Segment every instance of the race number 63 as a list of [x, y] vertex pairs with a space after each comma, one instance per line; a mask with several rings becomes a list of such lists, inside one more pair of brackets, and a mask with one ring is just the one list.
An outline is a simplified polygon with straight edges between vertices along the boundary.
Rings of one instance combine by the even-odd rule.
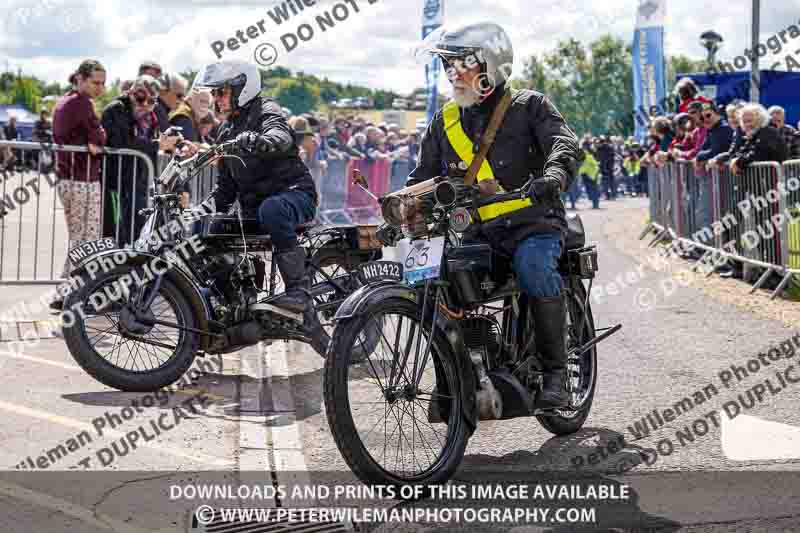
[[416, 267], [423, 267], [427, 265], [429, 259], [428, 252], [430, 249], [430, 245], [426, 243], [419, 247], [415, 246], [411, 248], [405, 260], [405, 269], [412, 269]]

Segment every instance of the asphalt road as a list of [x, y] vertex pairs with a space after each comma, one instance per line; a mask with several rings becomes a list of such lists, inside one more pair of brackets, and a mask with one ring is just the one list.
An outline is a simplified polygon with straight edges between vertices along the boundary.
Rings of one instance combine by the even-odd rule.
[[[598, 328], [621, 323], [624, 328], [598, 346], [598, 385], [591, 414], [583, 429], [570, 437], [555, 438], [531, 418], [479, 423], [453, 484], [488, 482], [546, 483], [556, 478], [562, 482], [630, 487], [629, 499], [619, 505], [605, 500], [596, 505], [600, 523], [545, 524], [547, 527], [475, 524], [451, 527], [446, 524], [376, 524], [365, 529], [380, 531], [592, 531], [660, 529], [667, 531], [792, 531], [800, 529], [799, 473], [800, 439], [799, 387], [791, 383], [800, 372], [789, 369], [795, 356], [769, 358], [768, 351], [798, 333], [777, 322], [752, 317], [741, 310], [717, 302], [637, 263], [617, 250], [604, 234], [604, 224], [620, 210], [644, 205], [643, 200], [625, 199], [596, 210], [580, 209], [591, 240], [599, 245], [600, 273], [594, 284], [603, 287], [605, 296], [591, 299]], [[8, 343], [0, 343], [0, 369], [8, 378], [0, 392], [0, 467], [0, 531], [193, 531], [190, 515], [198, 501], [185, 498], [170, 499], [168, 486], [226, 479], [289, 487], [323, 481], [332, 472], [354, 481], [330, 434], [322, 400], [322, 360], [308, 348], [296, 343], [257, 347], [210, 361], [209, 370], [179, 392], [158, 398], [115, 392], [95, 382], [76, 365], [59, 339], [49, 339], [11, 353]], [[314, 499], [289, 496], [258, 499], [258, 507], [314, 505]], [[741, 395], [756, 402], [731, 421], [724, 408]], [[644, 426], [641, 420], [655, 409], [661, 418], [646, 438], [634, 439]], [[36, 470], [14, 468], [43, 456], [46, 466]], [[753, 358], [748, 376], [734, 377], [730, 365], [745, 366]], [[61, 444], [67, 452], [51, 461], [46, 455]], [[135, 448], [124, 443], [130, 432], [140, 432]]]

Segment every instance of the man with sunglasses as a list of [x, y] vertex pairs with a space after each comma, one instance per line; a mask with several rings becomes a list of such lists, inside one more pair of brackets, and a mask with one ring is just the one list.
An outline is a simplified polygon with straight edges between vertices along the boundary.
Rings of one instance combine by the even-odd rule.
[[697, 154], [696, 159], [697, 163], [703, 164], [714, 158], [718, 155], [727, 151], [731, 144], [734, 132], [722, 115], [722, 110], [718, 109], [714, 103], [703, 103], [701, 119], [702, 117], [703, 125], [708, 131], [704, 144], [701, 149]]
[[453, 100], [437, 113], [427, 128], [421, 143], [417, 166], [411, 173], [409, 185], [443, 175], [457, 178], [465, 175], [496, 108], [510, 91], [510, 104], [496, 133], [496, 137], [477, 175], [478, 188], [485, 194], [519, 189], [535, 178], [529, 190], [530, 198], [490, 205], [479, 210], [482, 221], [480, 238], [513, 258], [513, 268], [522, 289], [528, 297], [534, 318], [537, 349], [541, 355], [544, 373], [543, 387], [536, 404], [543, 408], [565, 407], [569, 399], [566, 389], [565, 304], [562, 294], [563, 282], [556, 265], [562, 252], [566, 227], [566, 212], [559, 193], [569, 190], [582, 157], [577, 138], [556, 108], [545, 95], [531, 90], [509, 91], [507, 82], [512, 73], [513, 46], [506, 32], [496, 24], [486, 22], [454, 28], [443, 27], [431, 33], [417, 49], [416, 56], [427, 64], [432, 54], [441, 58], [448, 78], [453, 86]]
[[[313, 336], [316, 316], [309, 304], [310, 281], [306, 269], [306, 251], [298, 245], [296, 227], [314, 219], [318, 202], [316, 188], [309, 170], [300, 158], [293, 131], [283, 114], [281, 106], [273, 99], [260, 95], [262, 86], [259, 69], [253, 64], [235, 60], [227, 60], [208, 65], [198, 72], [191, 90], [211, 89], [216, 110], [227, 115], [216, 142], [221, 143], [236, 139], [241, 157], [222, 159], [216, 187], [211, 194], [218, 212], [226, 212], [237, 198], [245, 216], [256, 216], [264, 230], [270, 234], [276, 250], [274, 258], [286, 287], [285, 292], [268, 304], [295, 313], [305, 313], [307, 325], [310, 319]], [[193, 153], [198, 148], [189, 142], [188, 153]], [[254, 302], [251, 309], [260, 310], [265, 306]]]
[[[179, 136], [166, 136], [160, 132], [158, 120], [154, 110], [160, 87], [159, 81], [148, 75], [140, 75], [126, 93], [113, 99], [103, 111], [101, 122], [107, 133], [107, 147], [126, 148], [140, 151], [148, 155], [157, 169], [157, 150], [173, 151]], [[137, 212], [147, 206], [148, 179], [147, 170], [141, 161], [129, 156], [107, 158], [104, 187], [104, 237], [115, 237], [120, 245], [133, 243], [145, 221]]]

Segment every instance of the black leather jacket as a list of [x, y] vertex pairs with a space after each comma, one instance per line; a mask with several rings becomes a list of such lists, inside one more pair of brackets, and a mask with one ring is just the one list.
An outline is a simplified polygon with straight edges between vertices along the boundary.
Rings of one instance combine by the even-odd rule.
[[[578, 140], [554, 105], [543, 94], [530, 90], [520, 90], [515, 93], [487, 157], [496, 178], [506, 191], [517, 189], [524, 185], [532, 175], [536, 178], [553, 177], [562, 181], [562, 191], [568, 190], [574, 179], [582, 153], [579, 148]], [[565, 205], [559, 200], [548, 205], [537, 204], [494, 219], [484, 224], [484, 234], [497, 244], [511, 252], [521, 240], [536, 233], [566, 233]], [[407, 183], [411, 185], [438, 176], [444, 175], [464, 177], [466, 168], [452, 147], [444, 129], [443, 115], [441, 109], [434, 117], [423, 136], [417, 165]], [[477, 146], [494, 109], [502, 97], [505, 87], [500, 85], [487, 100], [476, 106], [461, 110], [461, 121], [464, 131]]]
[[299, 157], [292, 130], [283, 116], [281, 107], [275, 100], [265, 97], [256, 97], [244, 107], [234, 112], [222, 126], [216, 143], [220, 143], [235, 139], [241, 132], [252, 131], [267, 138], [275, 148], [273, 152], [239, 154], [245, 163], [246, 167], [236, 158], [226, 158], [222, 161], [217, 184], [211, 195], [215, 200], [217, 211], [226, 212], [237, 197], [244, 212], [253, 213], [265, 198], [293, 189], [307, 193], [316, 206], [317, 202], [316, 188], [308, 168]]

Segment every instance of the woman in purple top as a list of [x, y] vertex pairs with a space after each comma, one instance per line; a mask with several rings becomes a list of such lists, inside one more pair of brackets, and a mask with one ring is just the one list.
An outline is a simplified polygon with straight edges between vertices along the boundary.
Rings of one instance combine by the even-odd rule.
[[[63, 96], [56, 104], [53, 115], [53, 141], [58, 144], [88, 146], [88, 154], [62, 151], [56, 153], [57, 192], [63, 205], [71, 247], [101, 237], [101, 205], [100, 160], [98, 156], [107, 139], [91, 100], [102, 95], [105, 89], [106, 73], [102, 65], [95, 60], [84, 60], [75, 73], [75, 87]], [[69, 277], [70, 263], [67, 257], [62, 274], [63, 279]], [[57, 302], [53, 307], [58, 308]]]

